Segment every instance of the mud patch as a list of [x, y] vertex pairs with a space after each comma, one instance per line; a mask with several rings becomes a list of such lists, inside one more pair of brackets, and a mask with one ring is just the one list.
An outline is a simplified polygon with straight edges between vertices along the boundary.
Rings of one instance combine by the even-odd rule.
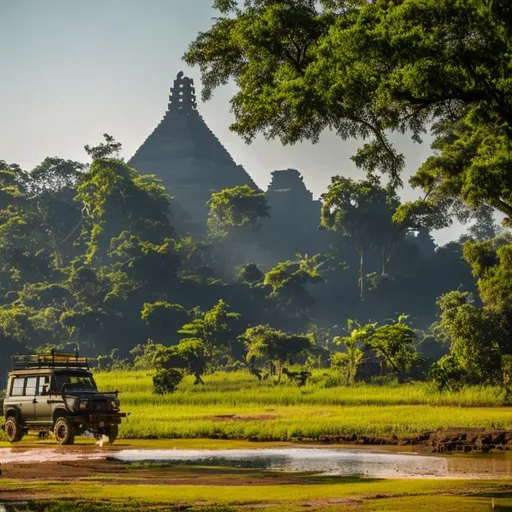
[[241, 414], [243, 415], [213, 415], [201, 417], [204, 419], [222, 422], [220, 421], [258, 421], [273, 420], [278, 418], [278, 416], [270, 414], [252, 415], [247, 414], [247, 415]]

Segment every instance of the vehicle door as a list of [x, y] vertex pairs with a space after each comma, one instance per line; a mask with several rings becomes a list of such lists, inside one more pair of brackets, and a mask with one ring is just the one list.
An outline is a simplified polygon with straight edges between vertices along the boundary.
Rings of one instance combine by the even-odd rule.
[[46, 375], [40, 375], [38, 378], [38, 385], [35, 400], [35, 422], [50, 422], [52, 418], [52, 403], [50, 399], [50, 374]]
[[21, 414], [21, 422], [31, 422], [34, 420], [35, 408], [35, 403], [34, 403], [37, 384], [37, 377], [18, 377], [14, 378], [11, 390], [11, 403], [18, 408]]
[[49, 400], [52, 407], [52, 412], [57, 408], [64, 407], [62, 396], [62, 392], [61, 392], [63, 381], [56, 373], [52, 373], [50, 380], [50, 393]]

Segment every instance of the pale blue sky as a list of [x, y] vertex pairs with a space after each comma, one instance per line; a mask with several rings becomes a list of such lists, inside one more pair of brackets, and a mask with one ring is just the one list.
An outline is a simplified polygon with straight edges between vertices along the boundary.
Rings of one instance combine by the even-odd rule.
[[[0, 158], [30, 170], [48, 155], [86, 161], [83, 145], [98, 143], [104, 132], [109, 133], [124, 144], [123, 156], [129, 159], [158, 123], [165, 112], [170, 87], [177, 72], [182, 70], [194, 79], [199, 94], [200, 83], [197, 69], [190, 69], [180, 60], [189, 43], [199, 31], [208, 29], [215, 12], [211, 7], [212, 0], [0, 0], [0, 68], [2, 72], [0, 102]], [[198, 105], [203, 117], [237, 162], [245, 167], [260, 187], [266, 188], [274, 169], [298, 168], [308, 187], [317, 196], [325, 191], [332, 175], [343, 174], [355, 177], [362, 176], [349, 159], [359, 144], [355, 141], [343, 142], [332, 134], [326, 133], [317, 145], [307, 143], [283, 148], [278, 141], [270, 142], [259, 139], [249, 146], [227, 129], [233, 118], [229, 111], [229, 99], [233, 90], [228, 87], [218, 91], [211, 102]], [[419, 145], [400, 137], [397, 146], [406, 154], [408, 172], [414, 171], [429, 154], [428, 144]], [[460, 231], [452, 229], [436, 235], [438, 242], [443, 242]], [[402, 196], [409, 199], [417, 195], [406, 188]]]

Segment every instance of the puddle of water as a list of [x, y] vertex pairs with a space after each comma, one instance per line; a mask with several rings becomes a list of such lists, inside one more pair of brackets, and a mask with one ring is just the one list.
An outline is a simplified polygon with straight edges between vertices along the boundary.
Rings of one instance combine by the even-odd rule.
[[354, 476], [359, 475], [382, 478], [402, 478], [406, 477], [494, 478], [512, 477], [512, 460], [507, 454], [499, 453], [476, 456], [438, 456], [344, 448], [278, 448], [256, 449], [205, 450], [153, 449], [117, 449], [110, 447], [106, 451], [92, 446], [86, 450], [76, 450], [64, 448], [48, 449], [0, 449], [0, 464], [14, 463], [18, 464], [108, 459], [119, 463], [152, 462], [173, 465], [179, 464], [201, 466], [216, 466], [259, 469], [288, 472], [309, 472], [330, 475]]
[[331, 475], [361, 475], [385, 478], [396, 477], [423, 477], [446, 476], [448, 468], [447, 459], [407, 454], [393, 454], [341, 449], [307, 449], [298, 448], [292, 449], [216, 450], [125, 450], [109, 455], [110, 459], [122, 462], [163, 462], [198, 465], [209, 465], [261, 469], [289, 472], [310, 472]]

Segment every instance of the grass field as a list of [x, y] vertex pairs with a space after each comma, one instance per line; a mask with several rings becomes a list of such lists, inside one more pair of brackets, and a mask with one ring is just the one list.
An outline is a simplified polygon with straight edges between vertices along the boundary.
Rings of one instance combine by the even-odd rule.
[[211, 438], [268, 440], [317, 439], [323, 436], [357, 435], [404, 438], [428, 431], [453, 427], [512, 428], [511, 408], [507, 407], [504, 391], [498, 388], [472, 387], [449, 393], [439, 393], [426, 383], [418, 383], [395, 386], [358, 385], [351, 387], [323, 387], [322, 382], [330, 378], [317, 371], [312, 383], [301, 388], [287, 382], [276, 384], [270, 381], [260, 382], [245, 372], [225, 373], [221, 372], [205, 377], [206, 386], [194, 386], [191, 378], [187, 378], [173, 395], [156, 395], [152, 393], [152, 372], [123, 371], [96, 374], [96, 380], [101, 390], [119, 389], [123, 409], [131, 414], [122, 424], [120, 434], [124, 438]]
[[[129, 440], [118, 442], [125, 447], [220, 448], [241, 448], [255, 444], [247, 440], [287, 441], [299, 438], [315, 440], [330, 435], [358, 435], [402, 438], [441, 428], [464, 427], [512, 428], [512, 415], [504, 392], [498, 388], [465, 388], [458, 392], [438, 393], [425, 383], [390, 386], [363, 385], [326, 387], [336, 379], [317, 371], [312, 383], [300, 388], [286, 381], [279, 384], [258, 381], [246, 373], [219, 373], [205, 377], [206, 386], [194, 386], [190, 377], [185, 380], [176, 393], [164, 396], [152, 394], [152, 372], [123, 371], [96, 374], [96, 381], [103, 391], [119, 389], [123, 410], [131, 414], [121, 425], [121, 436]], [[381, 479], [264, 472], [259, 470], [218, 468], [192, 468], [135, 464], [113, 472], [112, 468], [79, 478], [50, 480], [46, 468], [42, 479], [10, 480], [5, 478], [0, 481], [0, 500], [15, 496], [28, 501], [27, 512], [127, 512], [132, 510], [184, 512], [256, 512], [263, 509], [282, 512], [349, 510], [355, 512], [415, 511], [420, 512], [476, 512], [489, 510], [512, 511], [512, 484], [509, 480]], [[37, 441], [36, 446], [54, 446], [54, 440]], [[79, 444], [95, 444], [92, 440], [78, 439]], [[29, 445], [35, 438], [30, 435], [23, 444]]]
[[[512, 510], [512, 489], [509, 481], [455, 480], [384, 480], [349, 477], [321, 477], [310, 475], [295, 475], [296, 483], [271, 483], [253, 485], [250, 480], [258, 478], [259, 472], [239, 471], [235, 483], [231, 472], [220, 469], [215, 473], [215, 480], [222, 480], [211, 485], [205, 484], [203, 470], [188, 468], [187, 474], [175, 473], [176, 484], [156, 484], [109, 482], [107, 477], [69, 482], [40, 481], [30, 482], [4, 481], [0, 491], [0, 497], [14, 492], [25, 493], [26, 499], [40, 503], [27, 509], [39, 512], [107, 512], [137, 510], [154, 510], [208, 512], [223, 512], [268, 510], [286, 512], [297, 512], [301, 510], [321, 511], [350, 510], [354, 512], [379, 511], [403, 511], [450, 512], [489, 511], [494, 498], [495, 510]], [[180, 484], [179, 480], [183, 478], [190, 480], [191, 476], [198, 479], [196, 484]], [[66, 500], [57, 505], [54, 500]], [[47, 500], [48, 505], [41, 504], [42, 500]]]

